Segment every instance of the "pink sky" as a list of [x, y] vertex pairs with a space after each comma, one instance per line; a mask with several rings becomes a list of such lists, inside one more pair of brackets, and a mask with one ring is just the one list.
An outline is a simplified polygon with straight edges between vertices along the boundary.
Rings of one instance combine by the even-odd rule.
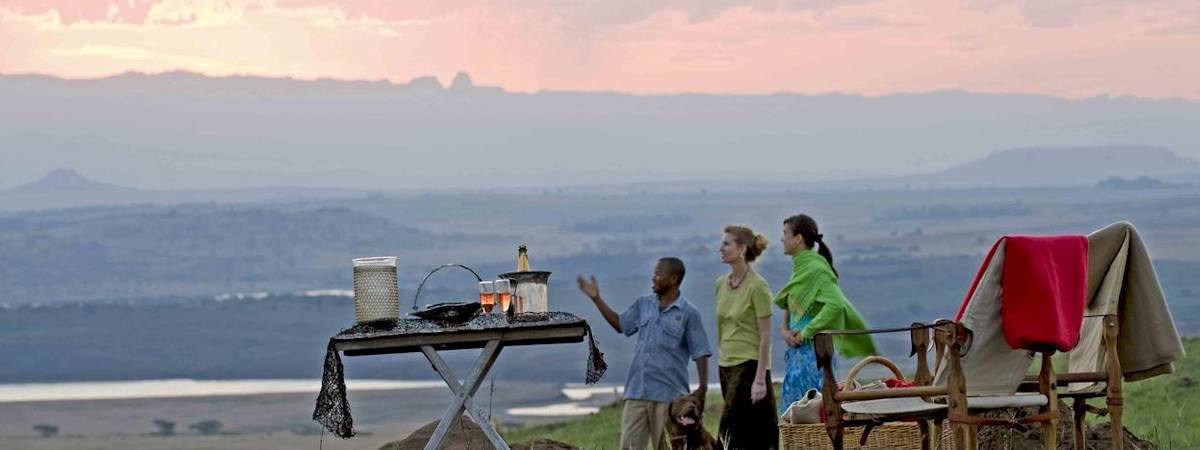
[[1046, 94], [1069, 97], [1120, 95], [1200, 99], [1200, 4], [1195, 0], [741, 0], [491, 0], [486, 2], [353, 0], [0, 0], [0, 73], [40, 73], [77, 78], [99, 77], [129, 71], [152, 72], [184, 70], [213, 75], [242, 74], [298, 78], [387, 79], [399, 82], [430, 74], [447, 83], [458, 70], [469, 72], [476, 82], [517, 91], [556, 90], [612, 90], [642, 93], [705, 92], [709, 93], [842, 92], [873, 95], [946, 89]]

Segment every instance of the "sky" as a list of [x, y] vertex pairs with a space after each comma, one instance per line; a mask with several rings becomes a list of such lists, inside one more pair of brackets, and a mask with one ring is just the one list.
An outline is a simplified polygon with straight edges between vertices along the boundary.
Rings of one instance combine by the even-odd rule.
[[1102, 95], [1200, 99], [1200, 2], [1193, 0], [515, 0], [465, 1], [445, 0], [0, 0], [0, 74], [37, 73], [70, 78], [95, 78], [131, 71], [152, 73], [181, 70], [216, 76], [230, 75], [406, 81], [431, 74], [447, 84], [457, 71], [467, 71], [477, 83], [514, 91], [569, 90], [644, 93], [816, 93], [835, 92], [875, 95], [955, 89], [983, 92], [1044, 94], [1078, 99]]

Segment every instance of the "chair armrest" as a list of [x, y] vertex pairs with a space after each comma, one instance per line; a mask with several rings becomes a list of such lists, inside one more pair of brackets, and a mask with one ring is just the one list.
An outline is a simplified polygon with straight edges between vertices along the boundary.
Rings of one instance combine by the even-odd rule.
[[835, 401], [844, 402], [893, 398], [924, 397], [934, 397], [948, 395], [948, 388], [945, 386], [918, 386], [916, 387], [879, 389], [871, 390], [845, 391], [840, 391], [835, 394]]
[[900, 332], [935, 328], [939, 326], [938, 324], [931, 324], [915, 323], [912, 326], [906, 327], [858, 330], [829, 330], [818, 332], [816, 336], [825, 335], [864, 335]]

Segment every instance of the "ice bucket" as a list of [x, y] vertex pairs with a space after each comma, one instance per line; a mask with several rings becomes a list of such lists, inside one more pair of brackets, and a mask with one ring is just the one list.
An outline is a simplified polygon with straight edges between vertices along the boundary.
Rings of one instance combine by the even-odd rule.
[[551, 273], [547, 271], [521, 271], [502, 274], [498, 277], [513, 280], [515, 285], [514, 292], [514, 312], [518, 313], [527, 312], [548, 312], [548, 279]]
[[398, 288], [396, 257], [372, 257], [353, 259], [353, 268], [354, 291], [356, 322], [360, 324], [383, 321], [397, 321], [399, 317]]

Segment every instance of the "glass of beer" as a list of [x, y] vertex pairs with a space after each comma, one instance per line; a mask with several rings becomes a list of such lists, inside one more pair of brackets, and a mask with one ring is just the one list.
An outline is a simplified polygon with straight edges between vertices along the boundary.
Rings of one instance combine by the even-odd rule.
[[484, 281], [479, 283], [479, 297], [481, 306], [485, 314], [490, 314], [495, 303], [495, 286], [493, 282], [489, 281]]
[[506, 279], [500, 279], [493, 282], [495, 291], [497, 295], [501, 313], [508, 313], [513, 293], [513, 291], [510, 280]]

